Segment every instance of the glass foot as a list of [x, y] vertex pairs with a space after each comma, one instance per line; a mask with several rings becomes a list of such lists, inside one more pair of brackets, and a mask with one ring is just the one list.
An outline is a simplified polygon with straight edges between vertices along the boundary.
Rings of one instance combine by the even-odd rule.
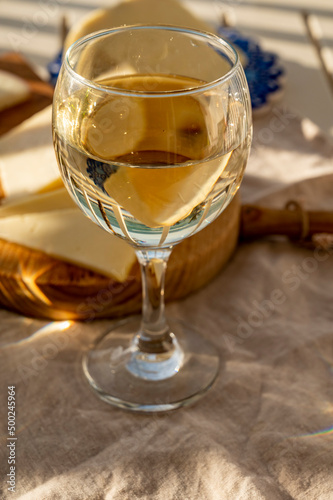
[[97, 393], [101, 399], [115, 406], [132, 411], [151, 412], [166, 411], [185, 406], [199, 399], [212, 385], [217, 375], [219, 366], [219, 357], [215, 347], [195, 331], [180, 322], [170, 321], [171, 334], [166, 347], [162, 352], [147, 353], [140, 350], [140, 343], [136, 334], [140, 327], [140, 318], [132, 318], [118, 324], [97, 343], [94, 348], [86, 353], [83, 360], [83, 366], [84, 372], [90, 384]]

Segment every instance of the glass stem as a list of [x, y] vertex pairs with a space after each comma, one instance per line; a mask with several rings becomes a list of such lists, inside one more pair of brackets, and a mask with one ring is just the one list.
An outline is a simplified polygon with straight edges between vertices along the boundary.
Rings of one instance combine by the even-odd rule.
[[161, 353], [170, 351], [172, 340], [170, 336], [170, 330], [165, 315], [164, 293], [165, 275], [168, 260], [171, 253], [171, 248], [155, 250], [137, 250], [136, 253], [141, 267], [142, 287], [142, 313], [141, 328], [137, 338], [138, 346], [141, 351], [148, 353]]

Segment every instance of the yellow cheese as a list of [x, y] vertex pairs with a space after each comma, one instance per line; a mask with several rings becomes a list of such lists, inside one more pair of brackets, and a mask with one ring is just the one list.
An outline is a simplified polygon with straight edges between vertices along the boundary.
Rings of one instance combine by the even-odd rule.
[[62, 188], [64, 185], [62, 179], [59, 177], [49, 183], [38, 190], [37, 193], [42, 194], [55, 190]]
[[28, 99], [30, 95], [30, 89], [26, 82], [22, 79], [17, 76], [10, 73], [6, 71], [0, 70], [0, 111], [20, 103]]
[[106, 9], [99, 9], [89, 13], [80, 20], [71, 28], [65, 41], [65, 48], [67, 48], [78, 39], [92, 32], [124, 25], [143, 24], [165, 24], [190, 27], [196, 29], [207, 31], [212, 31], [212, 28], [205, 23], [194, 16], [176, 0], [128, 0], [119, 3], [113, 7]]
[[51, 118], [51, 105], [24, 122], [13, 130], [0, 139], [0, 177], [1, 185], [5, 193], [6, 198], [10, 199], [37, 192], [46, 186], [56, 181], [60, 182], [60, 176], [52, 141]]
[[132, 266], [136, 260], [135, 252], [129, 245], [119, 238], [105, 231], [85, 217], [79, 208], [74, 208], [47, 212], [18, 214], [0, 219], [0, 238], [26, 247], [44, 252], [49, 255], [96, 271], [111, 277], [117, 281], [124, 282], [128, 276]]
[[6, 197], [0, 207], [0, 238], [36, 250], [42, 251], [56, 258], [99, 272], [119, 281], [125, 281], [136, 259], [134, 250], [125, 242], [100, 228], [88, 219], [74, 203], [64, 187], [60, 176], [52, 142], [51, 125], [51, 106], [25, 121], [25, 122], [0, 140], [0, 178]]
[[0, 218], [23, 214], [32, 213], [48, 212], [62, 209], [75, 208], [76, 206], [75, 202], [73, 201], [65, 187], [61, 187], [63, 188], [52, 191], [47, 191], [41, 194], [34, 194], [9, 201], [5, 201], [0, 206]]
[[[65, 41], [65, 51], [69, 48], [71, 44], [80, 38], [96, 31], [108, 29], [124, 25], [128, 25], [143, 24], [148, 25], [161, 24], [187, 27], [192, 29], [216, 33], [214, 27], [198, 18], [180, 2], [176, 0], [126, 0], [118, 3], [114, 6], [110, 8], [98, 9], [92, 11], [79, 20], [70, 30]], [[237, 48], [238, 54], [244, 67], [247, 63], [247, 57], [243, 52]]]

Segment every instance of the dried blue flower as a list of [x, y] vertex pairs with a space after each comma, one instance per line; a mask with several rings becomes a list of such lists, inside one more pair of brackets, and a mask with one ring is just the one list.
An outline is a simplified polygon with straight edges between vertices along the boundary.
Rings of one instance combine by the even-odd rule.
[[90, 178], [94, 183], [98, 187], [105, 192], [104, 185], [105, 181], [114, 173], [117, 171], [117, 166], [102, 162], [89, 158], [87, 160], [87, 172]]

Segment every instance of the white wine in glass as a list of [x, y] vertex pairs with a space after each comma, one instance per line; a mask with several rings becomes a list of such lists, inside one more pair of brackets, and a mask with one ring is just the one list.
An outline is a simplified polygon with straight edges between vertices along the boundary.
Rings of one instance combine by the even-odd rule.
[[139, 25], [98, 32], [76, 42], [67, 52], [55, 91], [53, 111], [53, 131], [55, 151], [64, 182], [75, 201], [88, 217], [107, 231], [125, 240], [134, 247], [141, 266], [143, 289], [142, 318], [125, 320], [105, 336], [84, 357], [84, 371], [91, 385], [103, 400], [120, 407], [140, 411], [162, 411], [176, 408], [196, 400], [211, 386], [218, 372], [219, 358], [213, 346], [187, 325], [167, 321], [164, 312], [164, 277], [168, 258], [173, 246], [206, 226], [224, 210], [238, 190], [247, 160], [251, 141], [251, 113], [249, 93], [244, 73], [235, 51], [226, 41], [207, 33], [168, 26], [143, 26]]

